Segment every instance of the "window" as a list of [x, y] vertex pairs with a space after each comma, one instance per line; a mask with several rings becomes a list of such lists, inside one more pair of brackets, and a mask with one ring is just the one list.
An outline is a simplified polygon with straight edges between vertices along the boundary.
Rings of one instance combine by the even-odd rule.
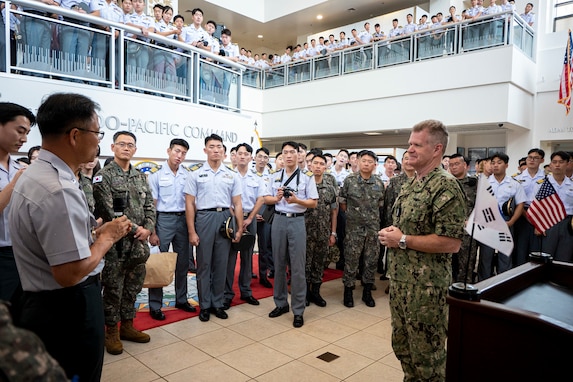
[[569, 0], [555, 0], [555, 6], [554, 29], [553, 27], [554, 32], [565, 31], [569, 29], [573, 29], [573, 1]]

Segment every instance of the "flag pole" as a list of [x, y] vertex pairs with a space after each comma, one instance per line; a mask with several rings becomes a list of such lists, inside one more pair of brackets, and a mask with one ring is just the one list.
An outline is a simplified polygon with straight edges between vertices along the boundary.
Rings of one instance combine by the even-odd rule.
[[[552, 262], [553, 258], [551, 254], [545, 253], [543, 251], [543, 244], [544, 240], [543, 239], [544, 234], [543, 232], [539, 235], [540, 247], [539, 252], [530, 252], [529, 255], [529, 259], [533, 262], [545, 264], [551, 262]], [[544, 181], [545, 182], [549, 182], [549, 181], [546, 175]], [[569, 30], [569, 33], [571, 33], [571, 30]], [[535, 227], [534, 225], [534, 229], [536, 229]]]
[[[474, 241], [475, 219], [475, 214], [472, 223], [472, 228], [470, 236], [470, 241], [468, 251], [468, 257], [466, 265], [465, 273], [463, 282], [456, 282], [451, 285], [448, 290], [450, 296], [465, 300], [472, 301], [479, 301], [479, 290], [472, 284], [467, 283], [468, 274], [471, 261], [472, 245]], [[478, 178], [478, 183], [480, 180]]]

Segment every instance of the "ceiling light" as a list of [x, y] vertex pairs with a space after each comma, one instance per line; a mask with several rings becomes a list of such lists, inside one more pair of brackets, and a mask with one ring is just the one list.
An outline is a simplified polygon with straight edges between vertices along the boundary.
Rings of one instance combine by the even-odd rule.
[[324, 17], [320, 14], [316, 16], [317, 21], [318, 20], [322, 20], [323, 18]]
[[262, 39], [263, 37], [263, 35], [259, 34], [257, 37], [257, 38]]
[[365, 135], [374, 136], [378, 135], [382, 135], [382, 133], [380, 132], [368, 132], [364, 133]]

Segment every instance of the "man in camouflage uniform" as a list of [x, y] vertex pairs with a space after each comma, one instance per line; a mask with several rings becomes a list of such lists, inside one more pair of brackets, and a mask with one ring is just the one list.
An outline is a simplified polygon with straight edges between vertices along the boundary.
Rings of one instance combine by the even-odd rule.
[[56, 360], [54, 360], [46, 350], [41, 340], [33, 332], [23, 329], [14, 327], [6, 302], [0, 300], [0, 380], [13, 381], [30, 381], [59, 382], [68, 380], [65, 373]]
[[393, 225], [379, 231], [380, 242], [389, 248], [390, 303], [392, 326], [392, 343], [395, 355], [400, 360], [404, 374], [404, 381], [445, 381], [448, 308], [446, 302], [447, 289], [451, 282], [451, 255], [460, 249], [465, 217], [465, 203], [463, 191], [455, 178], [441, 167], [441, 160], [448, 141], [447, 128], [440, 121], [428, 120], [415, 125], [409, 139], [409, 161], [416, 171], [416, 178], [404, 184], [393, 209]]
[[78, 174], [78, 180], [80, 187], [83, 191], [86, 197], [88, 205], [89, 210], [93, 215], [95, 208], [95, 200], [93, 194], [93, 187], [92, 180], [86, 176], [80, 171]]
[[358, 154], [359, 171], [346, 177], [340, 192], [340, 208], [346, 212], [347, 221], [345, 247], [345, 263], [343, 281], [345, 287], [344, 292], [344, 305], [348, 307], [354, 307], [353, 293], [359, 262], [360, 254], [364, 255], [364, 268], [362, 279], [364, 286], [362, 300], [370, 307], [375, 307], [375, 302], [371, 295], [379, 252], [379, 246], [376, 239], [376, 233], [380, 228], [380, 218], [379, 207], [383, 205], [384, 195], [384, 185], [381, 179], [374, 174], [377, 164], [377, 156], [372, 151], [364, 150]]
[[[471, 237], [464, 229], [464, 234], [461, 247], [459, 252], [453, 256], [452, 263], [453, 280], [456, 282], [465, 282], [470, 283], [474, 282], [473, 272], [476, 264], [478, 243], [474, 240]], [[466, 221], [474, 208], [477, 189], [477, 178], [474, 176], [468, 176], [467, 173], [470, 160], [462, 155], [457, 153], [450, 156], [449, 165], [450, 173], [459, 180], [465, 193], [466, 209]]]
[[320, 292], [324, 270], [325, 259], [329, 254], [328, 248], [333, 246], [336, 242], [336, 231], [338, 207], [336, 200], [339, 187], [326, 179], [335, 179], [331, 176], [327, 177], [325, 173], [326, 169], [326, 156], [319, 154], [314, 156], [311, 162], [311, 169], [313, 172], [317, 189], [319, 196], [317, 207], [313, 209], [308, 209], [305, 214], [305, 223], [307, 235], [306, 252], [306, 265], [305, 269], [307, 285], [307, 305], [312, 302], [321, 307], [326, 306], [326, 301], [321, 297]]
[[[394, 203], [398, 196], [404, 183], [406, 182], [415, 176], [415, 170], [409, 163], [409, 154], [406, 150], [402, 157], [402, 168], [403, 172], [397, 176], [390, 178], [388, 186], [385, 190], [384, 200], [384, 204], [382, 208], [381, 228], [385, 228], [392, 225], [392, 210]], [[378, 265], [379, 273], [381, 273], [380, 280], [388, 280], [387, 275], [388, 255], [387, 248], [381, 245], [381, 250], [384, 254], [380, 256]], [[387, 295], [389, 292], [389, 283], [384, 291]]]
[[[145, 276], [145, 264], [150, 254], [147, 242], [154, 229], [156, 213], [151, 192], [145, 175], [131, 166], [130, 162], [136, 150], [136, 136], [130, 132], [120, 131], [115, 134], [111, 148], [114, 153], [114, 160], [97, 173], [93, 180], [94, 196], [96, 203], [96, 216], [101, 216], [104, 222], [114, 220], [114, 198], [128, 198], [124, 213], [133, 223], [131, 232], [107, 253], [105, 266], [102, 275], [104, 309], [106, 329], [105, 346], [109, 354], [121, 354], [123, 349], [120, 339], [142, 343], [149, 342], [150, 336], [133, 328], [133, 319], [135, 315], [135, 302], [137, 294], [141, 291]], [[121, 328], [118, 333], [117, 325], [121, 320]]]

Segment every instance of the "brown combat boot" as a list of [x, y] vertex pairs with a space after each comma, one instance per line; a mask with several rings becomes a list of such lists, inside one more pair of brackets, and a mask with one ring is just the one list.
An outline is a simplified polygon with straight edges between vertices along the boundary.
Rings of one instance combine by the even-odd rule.
[[150, 336], [147, 334], [137, 330], [133, 326], [133, 320], [122, 320], [121, 324], [120, 333], [120, 339], [140, 343], [146, 343], [150, 341]]
[[112, 326], [106, 326], [105, 341], [105, 347], [107, 352], [113, 355], [120, 355], [123, 351], [123, 347], [119, 337], [119, 333], [118, 328], [116, 324]]

